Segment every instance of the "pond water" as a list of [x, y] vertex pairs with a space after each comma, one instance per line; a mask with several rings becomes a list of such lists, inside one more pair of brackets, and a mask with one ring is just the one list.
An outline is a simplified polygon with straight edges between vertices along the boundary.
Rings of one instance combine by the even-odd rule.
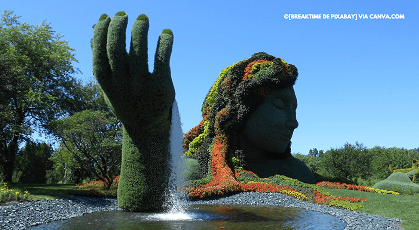
[[86, 229], [241, 229], [328, 229], [345, 229], [346, 223], [336, 217], [330, 215], [303, 209], [283, 207], [279, 206], [226, 206], [204, 205], [190, 206], [185, 213], [170, 214], [141, 213], [118, 211], [99, 212], [88, 214], [78, 217], [36, 226], [27, 229], [33, 230], [48, 229], [75, 229], [79, 230]]

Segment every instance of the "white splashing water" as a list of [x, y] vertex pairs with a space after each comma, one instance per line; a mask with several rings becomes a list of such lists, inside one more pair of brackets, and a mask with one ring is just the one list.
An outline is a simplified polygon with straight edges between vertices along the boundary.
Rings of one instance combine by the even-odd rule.
[[156, 214], [149, 216], [153, 219], [166, 220], [189, 220], [194, 218], [185, 212], [188, 208], [187, 203], [187, 198], [186, 194], [177, 191], [177, 188], [182, 188], [185, 180], [184, 176], [185, 172], [183, 165], [184, 159], [181, 157], [184, 152], [183, 145], [183, 134], [181, 121], [179, 112], [176, 100], [174, 100], [172, 107], [172, 114], [170, 136], [170, 150], [171, 160], [169, 161], [169, 165], [171, 172], [169, 180], [168, 190], [169, 194], [166, 194], [166, 199], [164, 207], [167, 211], [164, 213]]

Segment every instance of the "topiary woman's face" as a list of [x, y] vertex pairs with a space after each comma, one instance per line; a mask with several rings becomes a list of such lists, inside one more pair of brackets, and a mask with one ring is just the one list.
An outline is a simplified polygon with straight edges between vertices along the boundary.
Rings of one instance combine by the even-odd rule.
[[[266, 152], [270, 155], [279, 156], [285, 151], [291, 139], [294, 129], [298, 128], [298, 123], [296, 119], [296, 115], [297, 101], [293, 87], [290, 87], [274, 91], [266, 95], [264, 100], [255, 111], [251, 114], [244, 127], [244, 133], [245, 138], [254, 149], [260, 150], [259, 152]], [[246, 155], [250, 154], [249, 159], [260, 157], [256, 155], [252, 156], [253, 153], [246, 153]]]

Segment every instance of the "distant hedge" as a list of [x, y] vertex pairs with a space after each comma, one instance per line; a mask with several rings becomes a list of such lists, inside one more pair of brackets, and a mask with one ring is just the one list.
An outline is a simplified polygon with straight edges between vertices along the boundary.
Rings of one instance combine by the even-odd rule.
[[419, 159], [418, 149], [409, 150], [402, 148], [386, 148], [377, 146], [373, 148], [368, 149], [357, 142], [354, 144], [345, 143], [343, 147], [328, 150], [321, 156], [296, 154], [293, 156], [303, 161], [317, 176], [317, 177], [325, 180], [347, 182], [354, 182], [360, 178], [364, 180], [374, 179], [375, 180], [384, 180], [392, 174], [389, 168], [390, 163], [396, 169], [407, 168], [412, 167], [412, 159]]

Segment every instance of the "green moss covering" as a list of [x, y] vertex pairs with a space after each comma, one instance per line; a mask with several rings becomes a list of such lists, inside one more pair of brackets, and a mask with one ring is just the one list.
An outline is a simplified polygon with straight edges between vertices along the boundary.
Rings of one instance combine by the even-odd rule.
[[164, 29], [162, 32], [162, 34], [165, 34], [172, 35], [172, 31], [169, 29]]
[[148, 20], [148, 16], [144, 14], [142, 14], [138, 16], [136, 20]]
[[[147, 190], [145, 174], [140, 172], [142, 172], [145, 170], [144, 159], [138, 158], [137, 156], [141, 155], [138, 148], [135, 145], [127, 132], [124, 127], [123, 140], [123, 153], [122, 157], [121, 174], [125, 177], [131, 180], [120, 180], [119, 183], [117, 192], [118, 200], [118, 207], [124, 207], [129, 210], [135, 210], [135, 207], [142, 207], [147, 206], [144, 197], [147, 197]], [[136, 171], [131, 169], [136, 166]]]
[[108, 15], [106, 14], [102, 14], [99, 20], [100, 21], [102, 21], [108, 18]]
[[147, 35], [149, 24], [146, 16], [139, 16], [140, 20], [135, 20], [133, 27], [129, 54], [126, 50], [126, 28], [128, 21], [128, 16], [123, 12], [119, 12], [112, 19], [105, 17], [96, 24], [92, 41], [93, 59], [93, 73], [100, 84], [106, 95], [106, 100], [112, 110], [124, 126], [121, 172], [117, 194], [119, 207], [131, 211], [159, 211], [163, 208], [164, 197], [170, 172], [168, 168], [171, 116], [171, 108], [175, 95], [173, 84], [171, 79], [169, 63], [173, 41], [173, 36], [168, 34], [162, 34], [158, 41], [153, 74], [148, 71]]
[[124, 16], [127, 14], [123, 11], [121, 11], [115, 14], [117, 15], [114, 16]]

